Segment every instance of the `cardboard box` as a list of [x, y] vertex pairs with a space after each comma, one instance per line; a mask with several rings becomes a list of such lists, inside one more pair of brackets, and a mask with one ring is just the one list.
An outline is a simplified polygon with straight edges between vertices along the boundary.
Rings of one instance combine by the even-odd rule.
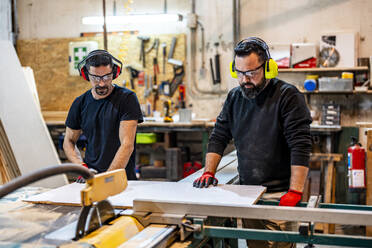
[[275, 60], [278, 65], [278, 68], [289, 68], [290, 66], [290, 44], [271, 44], [269, 47], [271, 57]]
[[315, 44], [311, 43], [295, 43], [291, 45], [291, 67], [296, 68], [313, 68], [317, 67], [317, 48]]

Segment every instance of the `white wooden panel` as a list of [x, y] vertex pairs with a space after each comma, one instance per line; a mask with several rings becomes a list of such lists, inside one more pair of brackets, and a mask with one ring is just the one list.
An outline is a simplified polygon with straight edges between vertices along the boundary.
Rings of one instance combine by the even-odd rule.
[[[60, 161], [44, 121], [35, 101], [13, 46], [9, 41], [0, 41], [0, 66], [1, 70], [0, 77], [0, 118], [2, 122], [10, 144], [22, 175], [49, 166], [60, 164]], [[34, 185], [50, 188], [58, 187], [68, 183], [65, 176], [60, 175], [34, 183]]]
[[[178, 203], [183, 202], [203, 204], [207, 205], [211, 204], [223, 206], [245, 206], [254, 204], [265, 191], [265, 187], [259, 186], [233, 185], [219, 185], [216, 187], [212, 187], [200, 189], [192, 187], [191, 183], [163, 182], [137, 181], [129, 181], [127, 189], [123, 192], [117, 195], [108, 198], [112, 205], [118, 208], [133, 207], [133, 199], [150, 200], [155, 200]], [[80, 205], [80, 192], [86, 185], [74, 183], [28, 198], [25, 201], [37, 203], [43, 203], [61, 205]]]
[[11, 0], [3, 0], [1, 1], [0, 2], [0, 40], [7, 40], [12, 41], [12, 24], [11, 15], [12, 9]]

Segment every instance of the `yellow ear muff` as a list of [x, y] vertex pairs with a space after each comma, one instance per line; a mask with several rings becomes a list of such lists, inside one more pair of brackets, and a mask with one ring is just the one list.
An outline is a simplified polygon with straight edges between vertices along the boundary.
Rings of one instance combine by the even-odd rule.
[[232, 78], [238, 78], [237, 74], [235, 70], [233, 61], [231, 61], [230, 64], [229, 68], [230, 66], [230, 74]]
[[[278, 73], [278, 66], [276, 62], [272, 59], [271, 60], [270, 58], [268, 62], [266, 62], [265, 67], [265, 78], [267, 79], [271, 79], [277, 77]], [[269, 65], [269, 72], [267, 69], [267, 65]]]

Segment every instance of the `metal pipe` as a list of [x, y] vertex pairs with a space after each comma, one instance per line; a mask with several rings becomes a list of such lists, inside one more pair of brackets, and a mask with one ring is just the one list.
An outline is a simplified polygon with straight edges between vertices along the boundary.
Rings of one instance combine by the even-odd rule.
[[107, 50], [108, 49], [107, 42], [107, 36], [106, 21], [106, 0], [103, 0], [103, 15], [104, 19], [103, 30], [104, 46], [104, 50]]
[[[190, 28], [190, 54], [191, 52], [190, 59], [190, 74], [189, 72], [191, 83], [191, 94], [192, 98], [201, 99], [215, 99], [215, 95], [219, 95], [226, 94], [227, 90], [214, 91], [204, 90], [200, 89], [197, 84], [195, 74], [196, 76], [196, 70], [195, 65], [196, 63], [195, 58], [197, 53], [196, 48], [196, 34], [197, 28]], [[195, 14], [195, 0], [191, 0], [191, 10], [192, 14]], [[210, 96], [200, 96], [200, 94], [206, 94]], [[192, 88], [194, 88], [196, 92], [196, 94], [194, 93]]]
[[201, 22], [199, 21], [197, 21], [197, 23], [200, 27], [201, 31], [201, 53], [202, 65], [202, 69], [205, 69], [205, 39], [204, 28]]
[[237, 44], [240, 39], [240, 0], [232, 0], [233, 4], [233, 11], [232, 15], [233, 19], [233, 37], [234, 45]]
[[167, 15], [167, 0], [164, 0], [164, 11], [163, 9], [165, 15], [166, 13]]

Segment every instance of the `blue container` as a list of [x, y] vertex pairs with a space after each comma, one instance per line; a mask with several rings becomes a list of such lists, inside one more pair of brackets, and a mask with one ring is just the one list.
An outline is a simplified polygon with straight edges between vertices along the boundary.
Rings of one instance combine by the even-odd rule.
[[312, 79], [307, 79], [306, 81], [305, 79], [304, 86], [305, 90], [310, 91], [314, 91], [316, 89], [317, 85], [316, 80]]

